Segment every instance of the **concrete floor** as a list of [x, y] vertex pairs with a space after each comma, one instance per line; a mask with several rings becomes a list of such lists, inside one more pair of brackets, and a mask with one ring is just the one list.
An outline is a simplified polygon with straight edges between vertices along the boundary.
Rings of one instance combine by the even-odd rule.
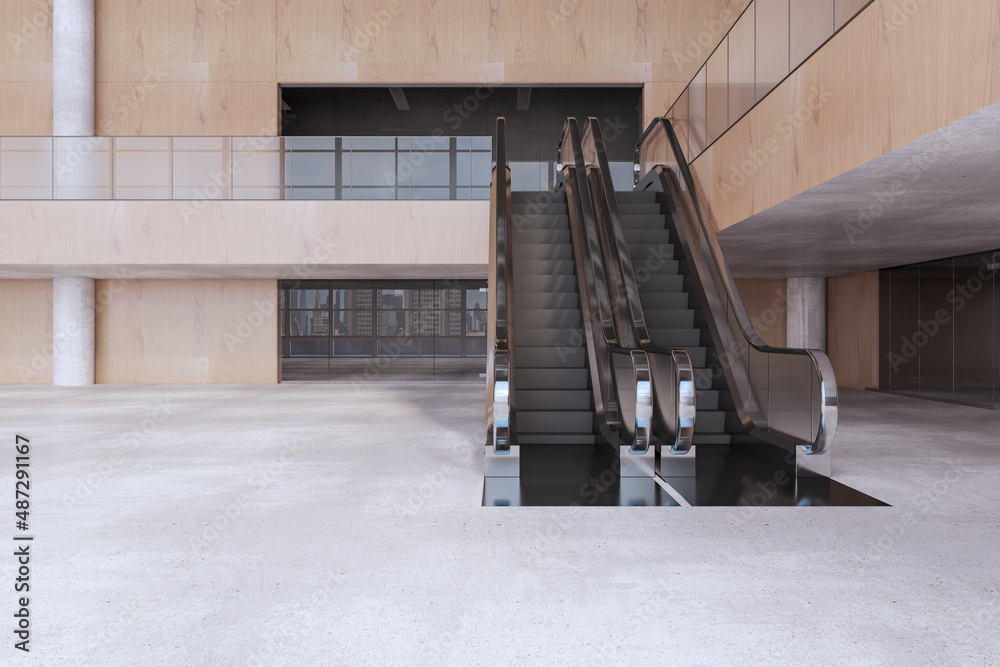
[[[15, 595], [4, 582], [2, 664], [46, 665], [581, 664], [982, 665], [1000, 662], [1000, 493], [1000, 448], [997, 412], [871, 393], [844, 394], [834, 477], [892, 504], [893, 508], [481, 508], [483, 390], [465, 385], [373, 385], [185, 386], [61, 388], [0, 387], [0, 421], [11, 444], [17, 431], [32, 440], [32, 653], [26, 659], [10, 645]], [[10, 522], [0, 536], [13, 535], [13, 452], [8, 448], [0, 467], [0, 497]], [[13, 580], [13, 556], [5, 549], [0, 576]]]

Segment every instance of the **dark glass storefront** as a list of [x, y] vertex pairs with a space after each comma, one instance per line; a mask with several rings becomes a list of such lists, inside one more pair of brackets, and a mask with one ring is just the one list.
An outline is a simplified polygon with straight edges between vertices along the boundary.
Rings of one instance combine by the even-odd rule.
[[887, 269], [880, 272], [880, 389], [997, 408], [1000, 407], [1000, 293], [997, 282], [1000, 271], [1000, 250]]
[[285, 281], [282, 286], [281, 348], [283, 381], [340, 381], [361, 382], [384, 381], [481, 381], [486, 368], [487, 281], [398, 281]]

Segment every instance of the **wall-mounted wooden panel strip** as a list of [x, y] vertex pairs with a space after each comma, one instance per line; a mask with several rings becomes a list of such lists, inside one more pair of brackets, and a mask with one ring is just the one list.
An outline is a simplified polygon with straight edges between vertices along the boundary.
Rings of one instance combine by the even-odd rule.
[[0, 315], [3, 319], [2, 332], [0, 336], [0, 384], [48, 384], [52, 382], [52, 280], [0, 280]]

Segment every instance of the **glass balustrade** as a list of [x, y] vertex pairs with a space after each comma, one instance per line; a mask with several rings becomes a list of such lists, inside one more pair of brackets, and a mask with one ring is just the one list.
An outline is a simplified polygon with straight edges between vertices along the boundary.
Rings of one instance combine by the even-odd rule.
[[[491, 137], [389, 137], [0, 137], [0, 199], [11, 200], [375, 200], [488, 200], [492, 166]], [[535, 189], [546, 182], [552, 169], [547, 163], [525, 163], [520, 166], [525, 185]]]
[[752, 0], [687, 86], [663, 116], [673, 123], [685, 155], [690, 162], [697, 157], [869, 4], [873, 0]]

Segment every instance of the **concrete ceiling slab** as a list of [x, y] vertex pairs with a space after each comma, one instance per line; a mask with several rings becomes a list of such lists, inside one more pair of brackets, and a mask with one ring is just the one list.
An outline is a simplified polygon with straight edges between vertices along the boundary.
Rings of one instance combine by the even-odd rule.
[[989, 106], [726, 229], [719, 234], [719, 241], [733, 275], [742, 278], [777, 278], [793, 276], [831, 276], [883, 268], [1000, 248], [1000, 102]]

